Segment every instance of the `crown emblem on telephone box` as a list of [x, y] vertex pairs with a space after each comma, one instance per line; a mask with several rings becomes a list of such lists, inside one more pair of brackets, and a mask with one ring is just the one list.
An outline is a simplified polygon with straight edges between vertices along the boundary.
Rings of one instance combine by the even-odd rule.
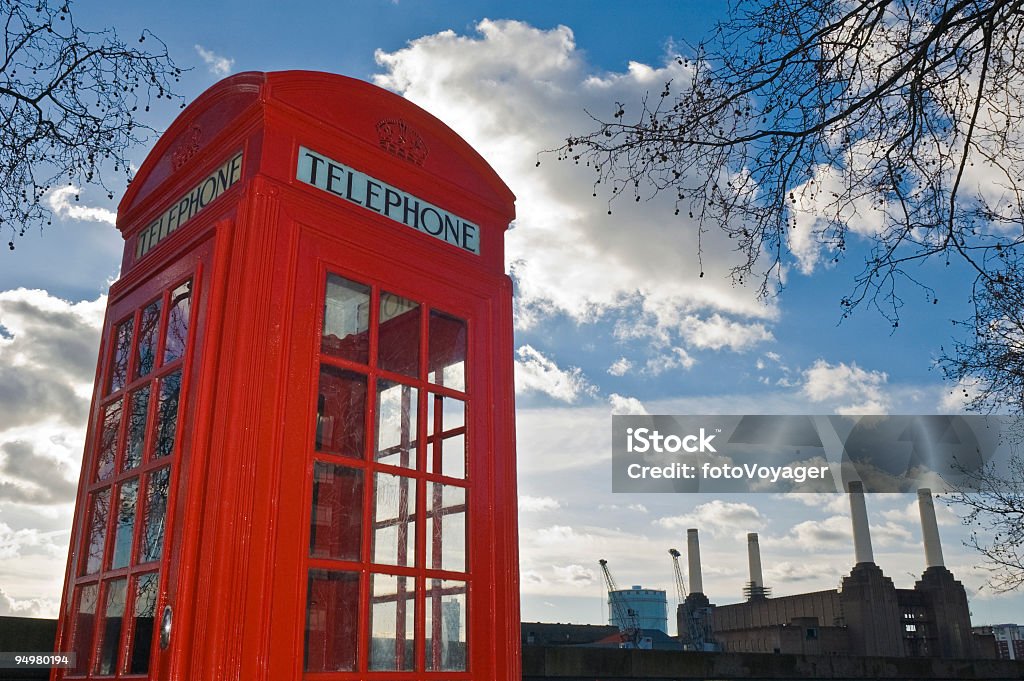
[[380, 146], [386, 151], [422, 167], [422, 165], [428, 153], [428, 149], [421, 136], [402, 119], [384, 119], [379, 122], [376, 127], [378, 133]]

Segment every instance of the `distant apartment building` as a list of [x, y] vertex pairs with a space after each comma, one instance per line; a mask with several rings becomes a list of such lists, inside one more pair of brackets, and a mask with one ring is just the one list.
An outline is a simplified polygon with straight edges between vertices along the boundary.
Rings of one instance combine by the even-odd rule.
[[1024, 660], [1024, 626], [1007, 623], [972, 628], [975, 634], [990, 635], [994, 637], [998, 654], [1000, 659]]

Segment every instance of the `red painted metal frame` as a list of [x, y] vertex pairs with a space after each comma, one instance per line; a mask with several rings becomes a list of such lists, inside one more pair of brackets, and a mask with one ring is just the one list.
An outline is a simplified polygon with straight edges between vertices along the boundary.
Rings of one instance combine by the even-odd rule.
[[[157, 144], [120, 205], [117, 223], [126, 241], [121, 279], [111, 288], [64, 592], [56, 649], [67, 651], [73, 631], [74, 589], [85, 552], [88, 492], [100, 436], [103, 372], [116, 323], [189, 272], [195, 272], [192, 341], [185, 359], [178, 441], [168, 511], [157, 620], [165, 603], [175, 608], [170, 648], [161, 652], [154, 641], [150, 679], [467, 679], [512, 681], [519, 678], [519, 605], [512, 359], [511, 284], [504, 272], [503, 234], [514, 215], [514, 197], [480, 156], [441, 122], [401, 98], [371, 85], [334, 75], [305, 72], [241, 73], [217, 84], [186, 109]], [[314, 428], [324, 285], [328, 272], [339, 273], [465, 319], [468, 326], [466, 410], [469, 457], [466, 480], [469, 668], [466, 672], [369, 672], [302, 674], [307, 572], [321, 563], [308, 555]], [[295, 179], [300, 144], [480, 225], [480, 256], [469, 253]], [[172, 204], [239, 150], [244, 154], [240, 180], [140, 258], [136, 258], [136, 236]], [[411, 576], [426, 609], [428, 575], [461, 580], [464, 576], [425, 568], [426, 517], [417, 513], [415, 553], [422, 559], [412, 567], [387, 566], [387, 574]], [[413, 155], [377, 134], [380, 123], [400, 126], [418, 141]], [[427, 471], [427, 449], [420, 449], [416, 502], [425, 510], [431, 481], [444, 479]], [[364, 604], [368, 594], [368, 530], [364, 529], [363, 559], [350, 565], [360, 572]], [[364, 488], [372, 488], [374, 470], [388, 470], [366, 454]], [[420, 356], [427, 357], [428, 311], [421, 307]], [[368, 382], [366, 424], [371, 425], [377, 399]], [[371, 494], [364, 490], [364, 525], [372, 522]], [[424, 611], [414, 620], [418, 639], [425, 642]], [[417, 420], [420, 437], [430, 429], [422, 412]], [[361, 607], [361, 631], [367, 632], [366, 607]], [[422, 377], [407, 382], [426, 391]], [[460, 394], [433, 386], [431, 393]]]

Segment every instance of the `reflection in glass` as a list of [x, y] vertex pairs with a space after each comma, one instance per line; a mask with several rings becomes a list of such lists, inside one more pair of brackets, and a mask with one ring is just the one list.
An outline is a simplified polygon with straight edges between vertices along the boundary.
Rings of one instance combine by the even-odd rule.
[[170, 305], [165, 340], [163, 363], [165, 365], [178, 359], [183, 356], [187, 343], [190, 313], [191, 309], [191, 292], [192, 282], [188, 281], [173, 290], [170, 296]]
[[428, 471], [451, 477], [466, 478], [466, 447], [465, 404], [462, 400], [436, 394], [429, 394], [427, 414], [428, 422], [428, 440], [430, 444], [430, 454], [428, 458]]
[[98, 584], [90, 584], [79, 589], [78, 606], [75, 620], [71, 650], [76, 653], [76, 665], [72, 673], [79, 674], [86, 674], [91, 657], [91, 648], [95, 627], [98, 592]]
[[360, 560], [363, 508], [362, 502], [363, 482], [363, 471], [348, 467], [318, 462], [314, 465], [314, 476], [310, 546], [310, 556], [356, 561]]
[[365, 414], [367, 385], [365, 376], [323, 365], [320, 373], [316, 435], [316, 450], [351, 457], [362, 458], [364, 453], [365, 435]]
[[428, 337], [429, 349], [428, 372], [428, 382], [465, 392], [466, 326], [465, 321], [433, 309], [430, 313]]
[[411, 566], [414, 561], [416, 506], [416, 481], [409, 477], [384, 473], [376, 473], [374, 479], [373, 562], [380, 564]]
[[132, 392], [129, 397], [128, 428], [123, 470], [129, 470], [138, 466], [142, 460], [148, 414], [150, 387], [147, 385]]
[[367, 364], [369, 360], [369, 341], [368, 337], [369, 321], [370, 287], [330, 273], [327, 278], [323, 326], [322, 349], [324, 353], [363, 364]]
[[136, 514], [138, 491], [138, 478], [134, 478], [121, 484], [119, 491], [118, 509], [116, 521], [114, 544], [111, 561], [111, 569], [117, 569], [128, 565], [130, 557]]
[[103, 621], [95, 670], [97, 674], [113, 674], [119, 657], [121, 628], [122, 629], [125, 606], [127, 579], [123, 578], [107, 581], [106, 586], [106, 594]]
[[466, 671], [467, 649], [466, 629], [467, 613], [467, 582], [435, 579], [429, 581], [425, 622], [426, 640], [426, 667], [428, 671]]
[[355, 671], [357, 656], [358, 615], [359, 601], [359, 575], [355, 572], [311, 570], [309, 575], [304, 660], [305, 671], [312, 672], [343, 671]]
[[104, 551], [111, 491], [109, 486], [93, 494], [88, 535], [88, 545], [86, 551], [86, 566], [84, 574], [94, 574], [101, 568]]
[[167, 456], [173, 453], [175, 441], [181, 382], [181, 370], [179, 369], [160, 380], [159, 399], [157, 410], [157, 432], [153, 450], [153, 457], [158, 458]]
[[427, 516], [427, 564], [428, 568], [462, 572], [466, 572], [466, 556], [465, 552], [466, 532], [466, 490], [461, 487], [430, 482]]
[[146, 504], [139, 550], [139, 562], [143, 563], [159, 559], [162, 552], [166, 511], [170, 476], [170, 468], [166, 467], [152, 472], [148, 477], [146, 488]]
[[378, 366], [383, 369], [414, 377], [418, 375], [420, 324], [419, 304], [391, 293], [381, 292], [379, 312]]
[[379, 379], [377, 383], [376, 441], [376, 459], [381, 463], [409, 468], [417, 468], [415, 440], [417, 430], [417, 391], [414, 387]]
[[414, 613], [415, 593], [414, 580], [410, 577], [381, 574], [371, 574], [371, 593], [369, 670], [413, 671], [415, 658], [414, 637]]
[[155, 365], [160, 317], [160, 300], [156, 300], [142, 310], [140, 321], [137, 350], [134, 374], [136, 378], [148, 375], [153, 369]]
[[134, 615], [132, 645], [129, 655], [129, 672], [135, 674], [143, 674], [148, 671], [153, 637], [153, 630], [157, 603], [159, 580], [158, 572], [140, 575], [136, 580], [136, 585], [133, 611]]
[[115, 345], [108, 377], [107, 394], [121, 389], [126, 385], [128, 360], [130, 355], [133, 325], [133, 318], [129, 317], [117, 326], [115, 332]]
[[107, 479], [113, 473], [117, 451], [118, 435], [122, 411], [122, 400], [118, 399], [105, 408], [101, 428], [99, 448], [97, 455], [96, 474], [96, 480], [101, 481]]

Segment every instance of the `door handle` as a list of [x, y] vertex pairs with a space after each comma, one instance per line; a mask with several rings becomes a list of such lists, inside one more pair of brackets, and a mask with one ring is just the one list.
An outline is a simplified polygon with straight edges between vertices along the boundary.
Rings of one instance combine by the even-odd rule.
[[170, 604], [164, 606], [161, 619], [160, 628], [159, 645], [161, 650], [166, 650], [169, 646], [171, 634], [173, 616]]

